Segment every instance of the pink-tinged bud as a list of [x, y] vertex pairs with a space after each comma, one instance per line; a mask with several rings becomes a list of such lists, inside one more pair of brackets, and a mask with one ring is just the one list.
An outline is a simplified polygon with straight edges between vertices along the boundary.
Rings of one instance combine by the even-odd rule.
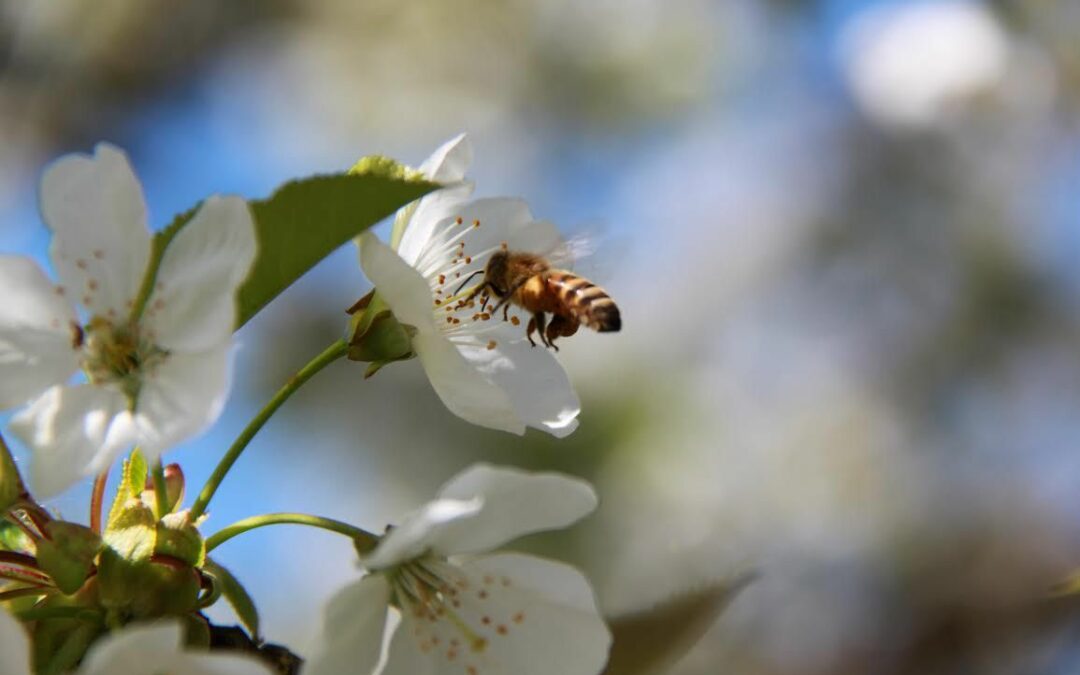
[[[164, 466], [168, 512], [174, 512], [182, 502], [185, 492], [185, 477], [179, 464], [174, 463]], [[144, 502], [148, 504], [154, 504], [154, 493], [153, 476], [148, 476], [145, 483], [143, 497]]]

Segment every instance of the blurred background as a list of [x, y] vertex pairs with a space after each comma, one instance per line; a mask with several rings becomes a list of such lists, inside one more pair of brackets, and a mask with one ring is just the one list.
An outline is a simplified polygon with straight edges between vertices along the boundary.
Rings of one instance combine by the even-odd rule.
[[[314, 380], [257, 436], [212, 505], [208, 532], [252, 514], [288, 509], [334, 516], [377, 530], [426, 498], [456, 471], [479, 459], [570, 472], [594, 480], [603, 502], [597, 514], [568, 534], [531, 539], [522, 546], [578, 563], [590, 573], [604, 609], [616, 616], [756, 572], [757, 577], [673, 670], [677, 675], [873, 673], [1080, 673], [1080, 622], [1071, 601], [1046, 599], [1047, 590], [1080, 562], [1080, 4], [1070, 0], [1032, 2], [797, 0], [429, 0], [170, 2], [162, 0], [0, 1], [0, 246], [45, 261], [48, 239], [36, 209], [36, 181], [48, 160], [107, 139], [126, 149], [144, 185], [155, 228], [213, 191], [261, 198], [288, 177], [345, 169], [360, 155], [382, 152], [416, 165], [439, 143], [464, 129], [474, 139], [479, 196], [524, 195], [539, 218], [604, 233], [598, 255], [580, 267], [609, 290], [623, 310], [622, 333], [568, 338], [560, 354], [583, 399], [580, 430], [563, 442], [533, 431], [522, 438], [470, 427], [444, 410], [415, 362], [393, 365], [365, 383], [361, 365], [340, 362]], [[232, 400], [210, 433], [172, 452], [196, 491], [227, 444], [289, 375], [344, 331], [345, 308], [368, 289], [350, 245], [327, 260], [243, 329]], [[349, 543], [324, 532], [282, 527], [252, 532], [221, 547], [216, 557], [246, 582], [260, 604], [268, 638], [307, 650], [325, 599], [356, 572]], [[52, 503], [70, 518], [85, 517], [90, 486], [82, 485]]]

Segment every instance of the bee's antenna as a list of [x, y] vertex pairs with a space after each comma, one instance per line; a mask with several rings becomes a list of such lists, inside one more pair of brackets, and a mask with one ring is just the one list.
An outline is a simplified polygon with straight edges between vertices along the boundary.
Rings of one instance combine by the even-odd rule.
[[454, 296], [461, 292], [461, 291], [469, 282], [473, 278], [478, 274], [484, 273], [484, 269], [478, 269], [466, 277], [466, 278], [463, 282], [454, 293]]

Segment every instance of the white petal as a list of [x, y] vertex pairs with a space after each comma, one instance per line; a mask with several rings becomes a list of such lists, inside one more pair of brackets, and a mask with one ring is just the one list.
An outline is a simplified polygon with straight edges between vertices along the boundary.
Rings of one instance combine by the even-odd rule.
[[92, 313], [106, 316], [110, 310], [118, 317], [125, 316], [140, 286], [149, 256], [151, 236], [147, 228], [146, 209], [141, 188], [123, 152], [109, 144], [98, 144], [93, 155], [69, 155], [61, 158], [47, 168], [42, 179], [40, 200], [43, 218], [54, 234], [51, 249], [53, 264], [70, 298], [84, 303]]
[[[406, 232], [406, 238], [411, 232], [424, 239], [425, 243], [437, 234], [440, 228], [447, 228], [458, 218], [469, 224], [481, 223], [468, 232], [465, 242], [464, 255], [472, 257], [472, 263], [459, 269], [463, 278], [473, 271], [483, 269], [489, 254], [505, 243], [511, 249], [531, 252], [543, 255], [555, 249], [560, 242], [558, 232], [552, 223], [534, 220], [526, 201], [514, 198], [488, 198], [469, 201], [447, 199], [435, 202], [422, 214], [417, 214]], [[421, 259], [421, 267], [430, 267], [430, 260], [426, 256]], [[402, 256], [411, 263], [416, 263], [418, 259], [407, 257], [403, 251]]]
[[231, 378], [232, 348], [227, 344], [214, 349], [194, 354], [172, 353], [154, 371], [148, 374], [140, 391], [134, 415], [140, 446], [148, 459], [154, 459], [173, 445], [193, 437], [208, 428], [219, 416], [227, 396]]
[[[507, 554], [477, 559], [461, 566], [456, 581], [465, 585], [459, 596], [458, 618], [470, 631], [469, 636], [453, 621], [444, 618], [436, 621], [419, 620], [404, 611], [402, 626], [394, 635], [383, 675], [457, 675], [473, 667], [476, 673], [486, 675], [597, 675], [606, 663], [611, 636], [598, 612], [590, 587], [580, 572], [566, 565], [523, 555]], [[470, 639], [475, 636], [483, 638], [482, 644]]]
[[488, 551], [529, 533], [565, 528], [583, 518], [596, 508], [597, 498], [592, 486], [584, 480], [556, 473], [535, 473], [507, 467], [497, 467], [480, 463], [472, 466], [450, 480], [438, 494], [441, 500], [458, 500], [481, 499], [484, 508], [471, 517], [449, 523], [428, 539], [433, 551], [447, 555]]
[[419, 169], [429, 180], [450, 186], [431, 193], [401, 209], [396, 214], [390, 244], [410, 265], [414, 264], [428, 239], [436, 222], [445, 210], [442, 204], [446, 202], [459, 202], [468, 198], [474, 189], [472, 183], [463, 183], [466, 171], [472, 162], [473, 152], [471, 143], [463, 133], [441, 146], [421, 165]]
[[497, 248], [504, 242], [511, 243], [511, 235], [524, 229], [534, 220], [526, 202], [516, 198], [484, 198], [456, 204], [443, 204], [444, 212], [435, 216], [437, 220], [460, 217], [466, 223], [480, 222], [480, 226], [473, 229], [468, 236], [466, 254], [471, 255], [476, 259], [484, 250]]
[[421, 556], [432, 550], [434, 542], [443, 539], [441, 535], [442, 531], [458, 521], [470, 519], [483, 509], [484, 503], [480, 498], [462, 499], [439, 499], [428, 503], [416, 511], [407, 515], [382, 538], [373, 552], [361, 560], [362, 565], [371, 570], [384, 569]]
[[379, 660], [387, 617], [387, 610], [390, 597], [390, 588], [385, 578], [379, 574], [373, 574], [347, 585], [330, 600], [325, 611], [321, 642], [315, 653], [307, 661], [303, 670], [304, 675], [341, 675], [345, 674], [368, 675], [373, 671]]
[[30, 675], [30, 656], [29, 639], [22, 624], [0, 607], [0, 673], [7, 675]]
[[598, 502], [591, 486], [583, 480], [555, 473], [534, 473], [511, 468], [497, 467], [480, 463], [472, 466], [449, 481], [441, 490], [438, 498], [402, 519], [381, 541], [373, 553], [361, 562], [370, 569], [384, 568], [431, 553], [439, 555], [450, 555], [490, 550], [514, 539], [530, 533], [567, 527], [593, 511]]
[[155, 341], [165, 348], [190, 352], [210, 349], [227, 341], [235, 329], [236, 317], [236, 290], [246, 277], [255, 258], [257, 246], [254, 225], [247, 203], [241, 198], [212, 196], [206, 200], [191, 221], [180, 231], [167, 248], [156, 278], [155, 289], [147, 305], [144, 321], [153, 332]]
[[46, 331], [51, 330], [70, 336], [69, 324], [77, 318], [70, 303], [58, 291], [37, 263], [28, 258], [12, 255], [0, 255], [0, 287], [4, 292], [3, 301], [0, 305], [0, 327], [11, 329], [30, 328]]
[[78, 671], [78, 675], [156, 675], [163, 672], [178, 675], [271, 675], [271, 668], [251, 658], [239, 655], [211, 654], [183, 651], [182, 632], [179, 624], [172, 621], [129, 626], [100, 640], [90, 649], [84, 662]]
[[422, 332], [431, 332], [435, 330], [433, 314], [433, 296], [430, 288], [422, 276], [404, 261], [391, 249], [372, 234], [366, 232], [360, 237], [361, 255], [361, 264], [366, 275], [375, 286], [379, 294], [389, 305], [397, 319], [403, 323], [410, 324]]
[[127, 400], [122, 394], [109, 388], [86, 384], [75, 386], [54, 386], [11, 420], [10, 430], [32, 449], [30, 488], [37, 498], [46, 498], [63, 491], [82, 478], [93, 475], [110, 465], [120, 453], [133, 443], [135, 436], [134, 424], [127, 409]]
[[134, 674], [147, 670], [150, 664], [141, 663], [148, 654], [163, 654], [177, 652], [182, 644], [182, 635], [180, 625], [174, 622], [165, 622], [130, 627], [107, 636], [96, 642], [88, 652], [83, 664], [79, 671], [79, 675], [106, 675], [112, 673]]
[[449, 218], [450, 214], [460, 210], [460, 205], [467, 201], [473, 190], [472, 184], [466, 183], [438, 190], [425, 196], [419, 200], [399, 211], [400, 217], [407, 222], [398, 224], [396, 217], [394, 226], [395, 232], [401, 231], [400, 240], [396, 248], [400, 256], [410, 265], [415, 265], [420, 254], [442, 220]]
[[454, 344], [441, 335], [420, 333], [413, 338], [413, 346], [436, 393], [451, 412], [469, 422], [482, 426], [522, 435], [526, 427], [518, 417], [510, 399], [504, 391], [486, 378], [466, 359]]
[[76, 317], [69, 303], [57, 293], [38, 265], [25, 257], [2, 255], [0, 259], [0, 287], [5, 292], [0, 307], [0, 410], [27, 402], [50, 386], [66, 381], [78, 368], [77, 352], [72, 348], [72, 325]]
[[580, 402], [563, 367], [549, 350], [539, 346], [534, 347], [523, 339], [497, 341], [495, 349], [487, 349], [485, 345], [459, 345], [462, 355], [470, 364], [504, 391], [511, 401], [516, 415], [525, 425], [539, 429], [562, 439], [577, 428]]
[[419, 170], [431, 181], [445, 184], [463, 180], [467, 171], [473, 160], [473, 150], [471, 142], [464, 132], [448, 141], [433, 152], [420, 166]]

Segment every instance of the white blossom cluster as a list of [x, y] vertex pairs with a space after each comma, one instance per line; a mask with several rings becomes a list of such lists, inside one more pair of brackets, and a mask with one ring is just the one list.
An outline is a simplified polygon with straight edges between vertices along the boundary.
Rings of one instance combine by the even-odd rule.
[[[230, 386], [237, 293], [259, 251], [248, 203], [237, 197], [209, 197], [162, 252], [155, 250], [141, 187], [122, 151], [102, 143], [93, 154], [62, 157], [47, 169], [41, 183], [41, 213], [53, 236], [50, 252], [55, 282], [32, 259], [0, 255], [0, 409], [19, 408], [8, 428], [30, 450], [29, 488], [37, 498], [49, 497], [107, 469], [136, 445], [151, 462], [172, 446], [204, 432], [220, 414]], [[596, 674], [604, 668], [611, 638], [585, 577], [570, 565], [496, 549], [525, 534], [568, 527], [594, 510], [598, 499], [589, 484], [571, 477], [476, 464], [448, 482], [435, 499], [394, 523], [360, 562], [359, 577], [336, 594], [326, 608], [320, 644], [302, 668], [305, 675], [372, 674]], [[411, 344], [438, 396], [453, 413], [470, 422], [519, 434], [531, 426], [561, 438], [575, 430], [580, 405], [565, 372], [547, 349], [529, 347], [519, 327], [446, 302], [456, 283], [483, 268], [486, 257], [500, 246], [543, 251], [559, 241], [553, 224], [535, 221], [524, 203], [515, 199], [473, 199], [465, 175], [472, 153], [467, 139], [461, 135], [440, 148], [418, 170], [444, 187], [399, 211], [389, 246], [367, 232], [358, 241], [363, 269], [398, 321], [415, 329]], [[166, 620], [128, 625], [97, 640], [80, 663], [78, 674], [252, 675], [271, 671], [253, 658], [184, 648], [180, 624]], [[32, 647], [22, 625], [0, 610], [0, 672], [30, 675]]]

